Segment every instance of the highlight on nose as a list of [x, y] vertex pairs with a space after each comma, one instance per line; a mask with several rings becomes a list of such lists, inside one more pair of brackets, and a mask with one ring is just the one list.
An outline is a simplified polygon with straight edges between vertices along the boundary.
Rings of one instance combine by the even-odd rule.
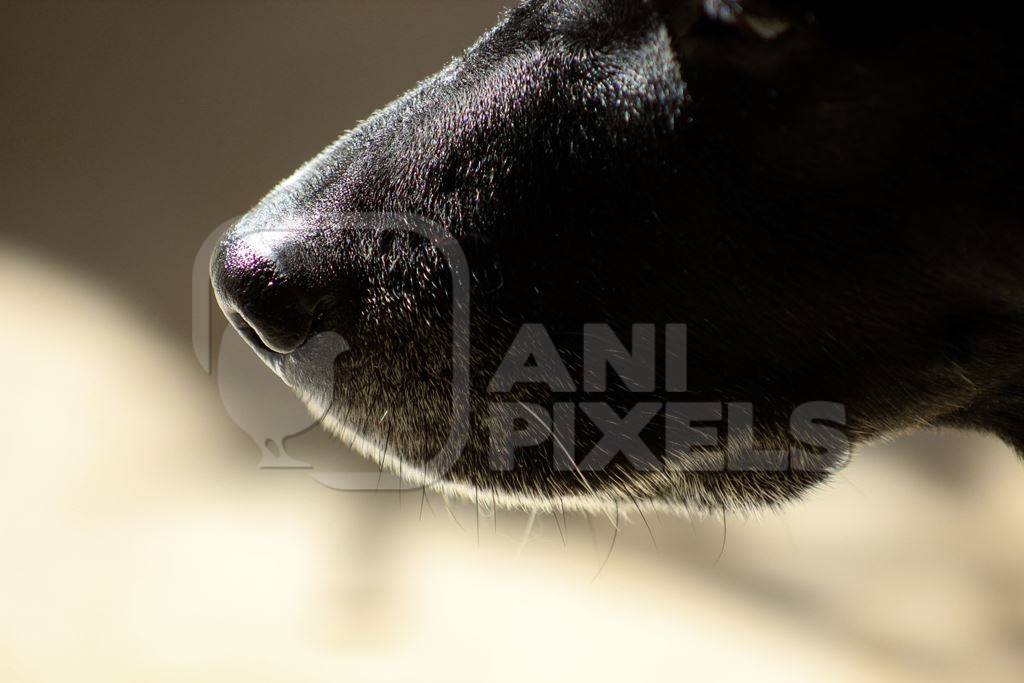
[[300, 347], [310, 336], [318, 307], [325, 298], [324, 293], [298, 257], [301, 236], [280, 231], [257, 232], [239, 236], [228, 234], [215, 252], [211, 264], [211, 278], [215, 293], [230, 322], [251, 342], [281, 354], [290, 353]]

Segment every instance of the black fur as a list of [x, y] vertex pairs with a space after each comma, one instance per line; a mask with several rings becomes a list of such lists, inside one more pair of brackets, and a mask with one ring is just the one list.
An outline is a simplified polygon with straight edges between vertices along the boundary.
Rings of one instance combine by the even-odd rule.
[[[212, 273], [221, 304], [265, 360], [302, 393], [312, 392], [304, 341], [312, 332], [338, 331], [353, 349], [337, 361], [334, 395], [306, 398], [332, 407], [332, 426], [389, 464], [430, 480], [427, 462], [450, 429], [450, 273], [439, 251], [410, 235], [366, 225], [364, 213], [425, 216], [459, 239], [472, 269], [473, 419], [470, 446], [440, 484], [526, 505], [606, 506], [622, 501], [704, 508], [778, 503], [823, 480], [839, 461], [806, 470], [646, 472], [620, 457], [599, 473], [555, 471], [548, 451], [526, 452], [511, 472], [487, 467], [487, 383], [522, 323], [544, 323], [578, 382], [583, 324], [608, 323], [626, 339], [633, 322], [689, 325], [689, 400], [753, 403], [757, 444], [789, 444], [788, 415], [806, 400], [844, 403], [849, 437], [856, 443], [910, 428], [943, 425], [994, 432], [1024, 451], [1024, 235], [1021, 224], [1021, 53], [1010, 16], [991, 4], [946, 15], [936, 3], [787, 2], [655, 0], [528, 0], [451, 65], [348, 133], [270, 194], [230, 232], [213, 262]], [[547, 406], [559, 398], [542, 386], [518, 386], [512, 397]], [[607, 399], [624, 410], [637, 399], [617, 383]], [[282, 229], [269, 251], [253, 249], [254, 234]], [[600, 436], [583, 426], [575, 436], [582, 451]], [[764, 25], [787, 29], [775, 37]]]

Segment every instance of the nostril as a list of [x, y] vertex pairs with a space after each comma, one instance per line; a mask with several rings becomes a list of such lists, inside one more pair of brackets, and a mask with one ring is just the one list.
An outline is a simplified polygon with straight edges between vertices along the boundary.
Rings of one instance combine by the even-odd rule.
[[264, 235], [252, 235], [225, 239], [211, 263], [211, 275], [218, 300], [232, 324], [246, 340], [258, 348], [281, 354], [291, 353], [301, 346], [309, 337], [318, 308], [317, 304], [323, 297], [318, 294], [319, 286], [307, 273], [299, 252], [301, 246], [296, 239], [287, 240], [280, 238], [270, 248]]
[[236, 327], [245, 335], [255, 335], [264, 347], [276, 353], [285, 354], [291, 353], [301, 346], [309, 337], [314, 319], [314, 312], [306, 303], [301, 291], [297, 291], [291, 287], [286, 287], [279, 281], [266, 286], [262, 291], [251, 292], [247, 300], [236, 303], [237, 319]]
[[270, 352], [273, 351], [265, 343], [253, 327], [239, 314], [235, 312], [229, 312], [227, 317], [232, 326], [235, 328], [243, 339], [253, 346], [259, 349]]

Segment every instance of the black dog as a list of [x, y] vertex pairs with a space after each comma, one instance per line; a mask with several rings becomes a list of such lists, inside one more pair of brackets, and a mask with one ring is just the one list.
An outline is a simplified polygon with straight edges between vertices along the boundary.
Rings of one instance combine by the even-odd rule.
[[[211, 265], [216, 292], [225, 312], [264, 360], [315, 407], [329, 408], [329, 426], [386, 466], [450, 491], [526, 506], [605, 507], [623, 502], [674, 508], [762, 505], [788, 501], [844, 463], [837, 433], [854, 443], [925, 425], [993, 431], [1020, 451], [1024, 448], [1024, 238], [1021, 222], [1022, 61], [1014, 20], [990, 3], [948, 14], [932, 2], [673, 0], [528, 0], [452, 64], [337, 141], [272, 192], [228, 233]], [[460, 398], [452, 342], [463, 286], [471, 293], [469, 391]], [[321, 391], [315, 337], [337, 331], [351, 346], [334, 364], [333, 389]], [[453, 236], [468, 261], [469, 275], [456, 272], [440, 234]], [[437, 458], [457, 422], [466, 437], [455, 458]]]

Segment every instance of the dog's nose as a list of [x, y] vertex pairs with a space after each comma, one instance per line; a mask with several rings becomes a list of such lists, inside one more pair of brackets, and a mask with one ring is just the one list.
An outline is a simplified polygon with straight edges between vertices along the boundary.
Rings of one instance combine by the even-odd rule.
[[240, 235], [228, 234], [214, 254], [211, 264], [211, 278], [218, 301], [233, 325], [253, 343], [260, 342], [275, 353], [287, 354], [300, 347], [310, 335], [319, 309], [328, 297], [322, 284], [303, 258], [302, 234], [288, 231], [258, 231]]

